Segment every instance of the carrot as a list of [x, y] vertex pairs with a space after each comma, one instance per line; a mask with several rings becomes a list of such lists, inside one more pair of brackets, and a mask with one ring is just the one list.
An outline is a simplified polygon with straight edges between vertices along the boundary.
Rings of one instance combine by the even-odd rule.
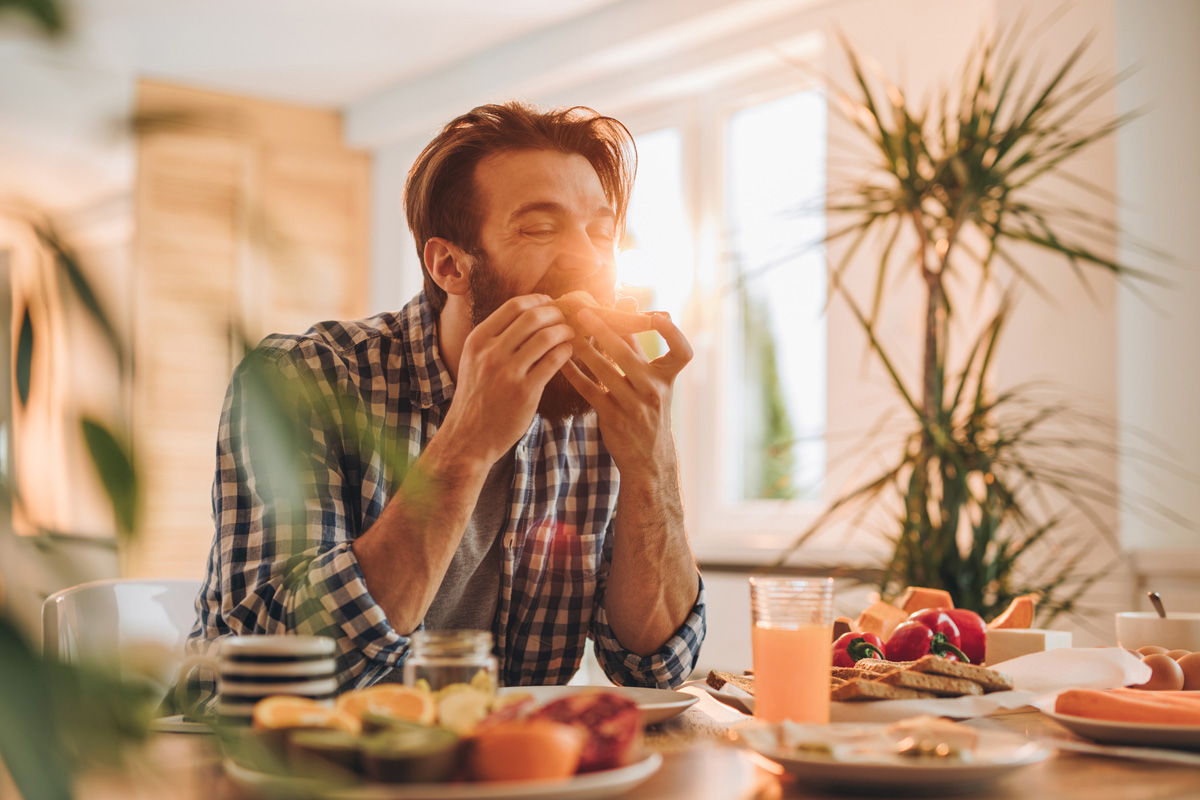
[[1110, 691], [1122, 694], [1130, 694], [1148, 699], [1158, 698], [1168, 702], [1185, 701], [1191, 703], [1200, 703], [1200, 691], [1154, 691], [1142, 690], [1129, 687], [1120, 687]]
[[[1189, 703], [1168, 703], [1162, 699], [1150, 700], [1129, 692], [1119, 692], [1079, 689], [1065, 691], [1056, 698], [1055, 711], [1060, 714], [1120, 722], [1190, 725], [1200, 725], [1200, 709]], [[1154, 695], [1163, 693], [1147, 692], [1144, 695]]]

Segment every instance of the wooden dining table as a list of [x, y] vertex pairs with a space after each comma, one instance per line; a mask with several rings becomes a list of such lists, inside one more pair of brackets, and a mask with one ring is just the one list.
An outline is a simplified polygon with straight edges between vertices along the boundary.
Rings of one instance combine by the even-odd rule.
[[[842, 799], [849, 795], [807, 783], [785, 772], [780, 766], [737, 744], [730, 732], [752, 718], [723, 704], [698, 687], [682, 689], [699, 697], [694, 705], [675, 718], [646, 729], [644, 749], [662, 754], [662, 766], [647, 781], [619, 796], [625, 800], [770, 800], [787, 798]], [[957, 795], [975, 800], [1028, 800], [1042, 798], [1085, 798], [1089, 800], [1164, 800], [1168, 798], [1200, 798], [1200, 757], [1195, 765], [1126, 758], [1056, 749], [1050, 757], [990, 783], [967, 788]], [[268, 796], [238, 783], [224, 772], [214, 738], [203, 734], [156, 733], [139, 759], [114, 774], [90, 776], [77, 794], [81, 800], [172, 798], [176, 800], [264, 800]], [[1041, 713], [1029, 708], [972, 721], [968, 724], [1006, 730], [1044, 742], [1052, 748], [1057, 741], [1065, 747], [1084, 742]], [[860, 798], [924, 797], [922, 793], [902, 792], [853, 795]]]

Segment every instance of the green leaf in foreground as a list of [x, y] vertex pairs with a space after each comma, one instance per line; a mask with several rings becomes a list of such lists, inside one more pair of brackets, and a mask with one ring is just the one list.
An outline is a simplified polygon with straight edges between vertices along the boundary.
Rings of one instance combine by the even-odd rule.
[[113, 434], [104, 424], [90, 417], [85, 417], [80, 421], [87, 447], [104, 489], [113, 506], [119, 535], [126, 540], [130, 539], [137, 529], [140, 502], [138, 477], [130, 448]]
[[73, 766], [61, 744], [56, 716], [52, 711], [51, 688], [42, 665], [18, 630], [7, 618], [0, 615], [0, 752], [1, 757], [20, 793], [27, 798], [66, 799], [71, 797]]
[[25, 306], [19, 333], [15, 367], [17, 388], [21, 406], [25, 407], [28, 401], [31, 387], [34, 334], [29, 308]]
[[66, 31], [66, 21], [60, 3], [55, 0], [0, 0], [0, 14], [9, 11], [28, 17], [39, 26], [43, 33], [54, 36], [62, 34]]

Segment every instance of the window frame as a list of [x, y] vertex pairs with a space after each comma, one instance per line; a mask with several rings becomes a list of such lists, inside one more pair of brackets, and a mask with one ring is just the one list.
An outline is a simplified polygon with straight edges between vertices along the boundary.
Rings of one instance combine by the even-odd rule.
[[[678, 321], [695, 350], [695, 358], [676, 381], [674, 424], [685, 498], [686, 523], [695, 553], [702, 562], [753, 564], [769, 563], [820, 515], [830, 498], [829, 465], [835, 454], [827, 441], [825, 479], [816, 498], [789, 500], [754, 499], [728, 504], [721, 488], [726, 470], [714, 465], [728, 449], [728, 440], [713, 440], [711, 433], [716, 428], [722, 438], [731, 435], [725, 422], [733, 413], [727, 392], [710, 390], [740, 378], [727, 342], [727, 322], [737, 318], [736, 295], [721, 288], [731, 285], [731, 260], [724, 257], [723, 241], [727, 227], [726, 177], [728, 170], [727, 133], [729, 120], [737, 111], [808, 90], [825, 90], [817, 78], [781, 61], [778, 69], [722, 83], [703, 95], [688, 95], [650, 109], [615, 110], [635, 137], [665, 128], [678, 128], [681, 134], [683, 197], [697, 260], [688, 312]], [[813, 543], [794, 562], [847, 562], [846, 553]], [[838, 317], [826, 315], [825, 355], [828, 364], [832, 342], [840, 338]], [[836, 400], [831, 394], [827, 366], [825, 389], [826, 409]], [[721, 169], [705, 168], [719, 162]]]

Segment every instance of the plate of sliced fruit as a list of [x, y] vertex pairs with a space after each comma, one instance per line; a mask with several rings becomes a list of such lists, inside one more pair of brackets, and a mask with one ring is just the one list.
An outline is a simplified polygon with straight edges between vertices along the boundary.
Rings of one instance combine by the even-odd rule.
[[530, 692], [495, 693], [476, 686], [457, 685], [434, 692], [426, 688], [387, 684], [344, 693], [332, 707], [304, 698], [279, 696], [262, 699], [254, 708], [252, 729], [226, 738], [226, 770], [235, 781], [255, 790], [362, 800], [488, 800], [503, 798], [600, 798], [622, 793], [650, 777], [661, 765], [661, 756], [641, 753], [641, 713], [635, 700], [601, 689], [539, 700]]
[[319, 779], [273, 775], [244, 767], [227, 760], [225, 767], [231, 778], [245, 787], [260, 791], [277, 792], [292, 796], [323, 796], [341, 800], [508, 800], [519, 798], [534, 800], [598, 800], [619, 795], [641, 784], [659, 769], [662, 759], [658, 753], [650, 753], [623, 767], [575, 775], [567, 778], [513, 781], [467, 781], [436, 783], [417, 783], [341, 782]]

